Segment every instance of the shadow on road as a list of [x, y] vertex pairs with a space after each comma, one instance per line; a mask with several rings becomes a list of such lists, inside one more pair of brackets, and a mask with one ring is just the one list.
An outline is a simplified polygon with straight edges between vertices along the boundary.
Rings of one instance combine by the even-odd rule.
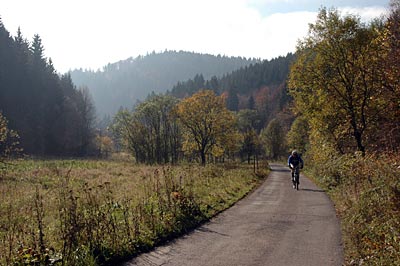
[[206, 233], [210, 233], [217, 234], [223, 236], [227, 236], [227, 237], [230, 235], [225, 234], [212, 230], [209, 229], [205, 227], [198, 227], [200, 228], [196, 229], [196, 231], [204, 232]]
[[271, 171], [276, 172], [290, 172], [290, 170], [288, 169], [277, 169], [271, 168]]
[[300, 190], [304, 191], [313, 192], [325, 193], [326, 191], [325, 190], [315, 189], [311, 189], [301, 188]]

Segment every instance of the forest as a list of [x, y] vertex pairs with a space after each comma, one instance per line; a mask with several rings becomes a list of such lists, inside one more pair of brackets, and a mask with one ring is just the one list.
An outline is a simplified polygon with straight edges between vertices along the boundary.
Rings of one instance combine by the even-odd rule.
[[8, 142], [14, 143], [19, 142], [19, 146], [26, 154], [42, 156], [86, 156], [90, 154], [92, 140], [94, 136], [95, 108], [87, 88], [83, 87], [77, 89], [73, 83], [69, 74], [58, 75], [55, 70], [50, 59], [44, 58], [44, 48], [40, 35], [35, 35], [31, 43], [24, 38], [20, 30], [15, 37], [10, 36], [0, 19], [0, 104], [1, 120], [8, 121], [8, 126], [15, 133], [9, 136], [11, 140], [7, 141], [7, 136], [1, 138], [0, 147], [0, 153], [4, 153]]
[[[174, 149], [166, 147], [171, 158], [163, 158], [164, 163], [183, 159], [183, 130], [170, 111], [181, 98], [188, 97], [201, 90], [210, 89], [215, 95], [224, 99], [224, 105], [231, 111], [236, 112], [242, 123], [235, 128], [240, 128], [241, 134], [246, 134], [247, 143], [230, 151], [230, 156], [237, 154], [250, 160], [250, 156], [261, 153], [262, 149], [250, 148], [256, 140], [248, 139], [250, 135], [255, 136], [246, 125], [248, 119], [252, 119], [251, 131], [258, 134], [279, 113], [286, 109], [290, 97], [286, 94], [286, 80], [293, 55], [262, 61], [181, 52], [167, 51], [160, 54], [152, 54], [107, 65], [103, 70], [97, 72], [77, 70], [61, 75], [56, 72], [50, 59], [44, 57], [44, 47], [39, 34], [30, 42], [24, 38], [20, 30], [14, 38], [1, 23], [2, 48], [1, 95], [0, 101], [3, 119], [13, 134], [8, 140], [12, 145], [19, 144], [15, 150], [27, 155], [44, 156], [107, 156], [113, 149], [118, 150], [128, 147], [135, 147], [134, 155], [137, 161], [149, 163], [161, 163], [160, 159], [150, 158], [148, 154], [154, 143], [154, 137], [149, 132], [162, 133], [163, 138], [175, 138]], [[165, 94], [152, 92], [142, 102], [125, 96], [130, 93], [139, 99], [142, 95], [128, 85], [133, 84], [142, 90], [147, 86], [150, 93], [156, 84], [151, 85], [143, 79], [143, 84], [135, 79], [135, 73], [139, 70], [144, 73], [147, 79], [172, 90], [164, 89]], [[135, 129], [139, 124], [134, 124], [132, 118], [127, 122], [127, 114], [140, 120], [139, 126], [145, 131], [131, 130], [140, 133], [140, 138], [132, 142], [133, 136], [122, 135], [128, 130], [121, 127], [121, 118]], [[120, 112], [113, 118], [109, 114], [100, 120], [99, 116], [108, 110], [99, 102], [100, 98], [107, 99], [107, 104], [115, 108], [120, 107]], [[177, 76], [188, 77], [191, 73], [195, 77], [191, 80], [174, 82]], [[289, 127], [291, 115], [282, 115], [285, 128]], [[158, 142], [171, 143], [171, 141], [163, 140], [159, 134], [156, 138]], [[160, 69], [172, 69], [178, 74], [161, 71]], [[175, 64], [173, 68], [164, 67], [169, 62]], [[82, 84], [78, 87], [73, 83], [73, 78]], [[120, 94], [122, 98], [118, 99], [108, 96]], [[273, 152], [273, 157], [277, 156], [282, 150]], [[91, 84], [94, 88], [86, 87], [84, 83]], [[157, 131], [146, 131], [151, 129], [149, 124]], [[99, 84], [106, 86], [100, 89]], [[98, 95], [95, 101], [93, 94]], [[173, 121], [174, 126], [167, 124]], [[199, 74], [194, 71], [204, 71]], [[147, 110], [149, 104], [152, 109]], [[174, 131], [168, 127], [175, 127]], [[161, 146], [156, 144], [158, 150]], [[150, 74], [156, 72], [160, 74]], [[153, 117], [159, 115], [163, 117]]]
[[[112, 136], [121, 138], [114, 138], [114, 142], [122, 144], [132, 152], [137, 161], [145, 163], [162, 163], [177, 162], [183, 159], [191, 161], [198, 160], [204, 165], [206, 155], [212, 160], [220, 160], [240, 158], [249, 162], [256, 157], [265, 156], [275, 159], [286, 153], [284, 137], [277, 141], [271, 140], [271, 132], [279, 132], [280, 137], [289, 127], [295, 116], [289, 111], [290, 97], [287, 93], [286, 78], [289, 72], [289, 67], [294, 58], [291, 53], [286, 56], [244, 67], [224, 75], [219, 78], [212, 76], [209, 80], [205, 80], [202, 74], [196, 74], [193, 79], [177, 83], [172, 89], [164, 94], [150, 94], [146, 100], [137, 104], [133, 110], [121, 109], [115, 116], [111, 128]], [[195, 128], [196, 124], [204, 124], [205, 128]], [[225, 133], [217, 133], [222, 129]]]
[[[226, 108], [232, 114], [233, 126], [240, 137], [237, 147], [223, 148], [216, 159], [233, 158], [238, 155], [243, 159], [247, 145], [254, 146], [256, 142], [264, 147], [252, 150], [251, 155], [264, 155], [274, 159], [286, 153], [288, 149], [295, 147], [315, 159], [314, 153], [321, 153], [321, 143], [325, 144], [328, 153], [347, 154], [357, 152], [363, 154], [396, 152], [399, 141], [398, 78], [396, 4], [393, 4], [392, 13], [387, 19], [377, 19], [367, 24], [355, 16], [350, 15], [343, 18], [329, 10], [322, 10], [316, 23], [311, 25], [309, 36], [299, 43], [296, 53], [264, 61], [206, 55], [185, 52], [166, 51], [159, 54], [152, 54], [107, 65], [102, 71], [87, 73], [110, 78], [111, 82], [126, 84], [119, 87], [115, 84], [109, 86], [121, 92], [128, 89], [130, 83], [129, 78], [123, 80], [116, 77], [130, 75], [130, 69], [140, 68], [163, 86], [165, 91], [148, 93], [147, 98], [120, 109], [116, 116], [101, 122], [96, 115], [96, 106], [92, 96], [93, 90], [85, 86], [75, 86], [71, 76], [83, 76], [86, 72], [81, 70], [59, 75], [52, 65], [52, 59], [44, 57], [44, 46], [39, 35], [35, 35], [32, 41], [25, 40], [20, 29], [16, 36], [12, 36], [0, 21], [0, 87], [0, 103], [3, 125], [7, 125], [8, 135], [2, 138], [2, 153], [10, 146], [18, 144], [16, 149], [28, 155], [49, 156], [102, 156], [113, 150], [129, 149], [137, 161], [149, 163], [162, 163], [192, 158], [183, 156], [184, 146], [192, 146], [184, 141], [190, 130], [177, 110], [186, 101], [202, 101], [201, 96], [224, 99], [216, 105]], [[185, 76], [212, 65], [208, 72], [194, 74], [190, 79], [177, 81], [174, 85], [172, 80], [158, 79], [148, 73], [164, 68], [166, 62], [180, 61], [181, 67], [177, 71], [200, 61], [196, 69], [187, 70]], [[274, 125], [291, 137], [273, 146], [265, 130]], [[298, 138], [299, 130], [290, 130], [291, 126], [299, 127], [304, 131], [301, 144], [291, 141]], [[154, 149], [168, 155], [155, 159], [148, 154], [155, 153]], [[212, 144], [221, 148], [223, 143], [212, 136]], [[260, 139], [247, 140], [250, 133]], [[200, 150], [193, 146], [191, 152], [201, 154]], [[163, 77], [176, 75], [172, 73], [163, 73]], [[100, 78], [96, 83], [103, 83]], [[155, 67], [151, 70], [152, 61]], [[318, 152], [312, 151], [315, 146]]]
[[103, 69], [95, 71], [91, 70], [76, 69], [70, 72], [73, 82], [79, 87], [83, 86], [89, 88], [96, 106], [97, 112], [100, 116], [109, 115], [114, 115], [120, 107], [131, 108], [138, 101], [143, 101], [149, 93], [164, 93], [179, 81], [186, 80], [198, 74], [206, 78], [213, 76], [219, 76], [253, 63], [261, 61], [257, 59], [249, 59], [238, 57], [230, 57], [218, 55], [201, 54], [192, 52], [178, 51], [166, 51], [158, 53], [153, 52], [146, 55], [124, 60], [104, 66]]

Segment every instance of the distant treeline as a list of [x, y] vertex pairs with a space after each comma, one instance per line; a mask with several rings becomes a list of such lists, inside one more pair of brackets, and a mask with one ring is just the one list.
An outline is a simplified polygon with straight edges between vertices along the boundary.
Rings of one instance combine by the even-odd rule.
[[40, 36], [36, 34], [31, 42], [27, 41], [19, 29], [16, 37], [11, 36], [0, 19], [0, 111], [8, 120], [10, 128], [17, 131], [20, 137], [20, 145], [25, 153], [39, 156], [46, 155], [56, 156], [60, 155], [75, 156], [83, 156], [90, 153], [93, 137], [94, 107], [89, 96], [88, 90], [84, 88], [77, 89], [68, 74], [60, 76], [56, 73], [51, 60], [44, 57], [44, 48]]
[[197, 74], [191, 79], [177, 83], [173, 88], [164, 95], [154, 93], [149, 95], [146, 100], [138, 103], [133, 110], [121, 109], [115, 117], [113, 127], [114, 141], [120, 144], [133, 155], [138, 162], [153, 164], [173, 163], [183, 160], [200, 160], [204, 165], [206, 161], [218, 161], [238, 158], [249, 161], [265, 155], [271, 158], [277, 158], [286, 153], [287, 148], [284, 137], [289, 130], [294, 118], [288, 107], [291, 100], [287, 93], [286, 80], [288, 76], [290, 64], [296, 59], [292, 53], [286, 56], [246, 66], [226, 74], [219, 78], [214, 75], [207, 81], [202, 74]]
[[212, 55], [181, 51], [165, 51], [161, 53], [152, 53], [134, 58], [130, 58], [111, 64], [106, 65], [102, 70], [84, 70], [80, 69], [71, 71], [71, 76], [74, 83], [78, 86], [87, 86], [92, 94], [98, 113], [102, 116], [106, 114], [114, 115], [121, 106], [131, 108], [138, 100], [143, 101], [150, 92], [163, 93], [172, 88], [177, 82], [189, 79], [200, 73], [206, 78], [210, 78], [213, 76], [220, 76], [250, 64], [259, 62], [261, 60], [238, 57], [216, 56]]
[[194, 78], [175, 84], [171, 90], [166, 93], [179, 98], [184, 98], [190, 96], [204, 88], [212, 90], [219, 95], [223, 95], [226, 99], [227, 108], [232, 111], [237, 111], [247, 109], [256, 110], [261, 119], [258, 130], [259, 131], [270, 121], [276, 117], [280, 112], [284, 111], [291, 98], [288, 96], [286, 84], [290, 68], [290, 64], [295, 60], [295, 55], [289, 53], [284, 57], [280, 57], [248, 65], [236, 70], [218, 77], [214, 75], [210, 79], [206, 80], [202, 74], [195, 75]]
[[198, 74], [192, 79], [175, 84], [170, 92], [170, 94], [176, 97], [181, 98], [192, 95], [200, 89], [207, 88], [212, 90], [219, 94], [221, 94], [226, 91], [232, 91], [238, 94], [246, 95], [250, 94], [264, 86], [280, 85], [285, 82], [288, 76], [290, 64], [294, 60], [295, 56], [289, 52], [288, 56], [275, 58], [271, 60], [266, 60], [241, 67], [240, 68], [229, 73], [225, 73], [222, 77], [213, 76], [208, 80], [205, 79], [203, 74]]
[[[102, 123], [95, 125], [95, 107], [102, 110], [100, 114], [113, 114], [120, 106], [134, 107], [130, 114], [141, 118], [129, 127], [136, 132], [143, 127], [149, 117], [153, 118], [153, 114], [139, 113], [141, 107], [151, 105], [152, 99], [164, 99], [162, 94], [166, 92], [166, 98], [173, 96], [172, 102], [177, 102], [177, 98], [188, 97], [203, 89], [211, 90], [223, 99], [227, 108], [238, 114], [242, 133], [247, 134], [243, 139], [241, 157], [255, 155], [255, 138], [274, 118], [278, 117], [282, 126], [288, 130], [293, 119], [293, 115], [285, 111], [290, 99], [287, 93], [286, 84], [290, 63], [295, 59], [293, 54], [267, 61], [184, 52], [168, 51], [159, 54], [153, 53], [107, 65], [102, 71], [91, 71], [75, 70], [69, 74], [59, 75], [54, 69], [51, 59], [45, 58], [43, 45], [39, 35], [35, 35], [32, 42], [27, 41], [19, 30], [16, 37], [11, 36], [2, 23], [0, 25], [0, 110], [8, 122], [8, 127], [20, 135], [20, 146], [25, 154], [44, 156], [66, 156], [109, 155], [114, 145], [118, 149], [122, 144], [117, 136], [112, 136], [104, 129], [112, 127], [112, 118], [103, 119]], [[148, 155], [161, 150], [160, 137], [154, 142], [140, 139], [132, 146], [137, 160], [150, 163], [163, 161], [159, 158]], [[164, 161], [175, 161], [183, 148], [179, 145], [173, 149], [174, 155]], [[144, 128], [141, 137], [149, 136], [154, 137]], [[138, 150], [144, 142], [148, 146], [144, 152]], [[136, 100], [147, 95], [149, 97], [141, 103]], [[82, 86], [78, 87], [74, 84], [73, 79], [77, 80]], [[173, 139], [174, 143], [182, 143], [181, 139]], [[95, 101], [90, 98], [93, 93]], [[170, 127], [166, 133], [171, 133]], [[147, 148], [154, 146], [158, 149]]]

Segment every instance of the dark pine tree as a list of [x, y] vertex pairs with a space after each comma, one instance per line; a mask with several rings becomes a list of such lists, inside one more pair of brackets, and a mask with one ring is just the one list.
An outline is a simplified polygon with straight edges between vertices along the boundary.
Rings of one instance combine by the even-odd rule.
[[86, 155], [90, 153], [94, 118], [88, 94], [78, 91], [73, 84], [70, 75], [59, 77], [55, 70], [51, 59], [47, 60], [44, 55], [44, 49], [40, 35], [35, 35], [31, 44], [23, 38], [20, 28], [14, 39], [5, 28], [0, 18], [0, 110], [9, 122], [9, 128], [18, 132], [21, 146], [26, 154], [43, 156], [52, 155]]
[[247, 108], [251, 110], [254, 110], [255, 108], [255, 101], [253, 95], [250, 95], [248, 102]]
[[230, 90], [229, 90], [227, 99], [226, 100], [226, 105], [229, 110], [234, 111], [238, 111], [239, 103], [239, 99], [236, 90], [232, 89]]

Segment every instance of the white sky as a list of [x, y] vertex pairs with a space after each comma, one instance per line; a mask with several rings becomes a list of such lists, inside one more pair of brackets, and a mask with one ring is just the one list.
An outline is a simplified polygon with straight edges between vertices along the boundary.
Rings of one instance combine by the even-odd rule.
[[160, 52], [166, 50], [180, 50], [204, 53], [269, 59], [295, 51], [297, 40], [306, 36], [309, 23], [314, 23], [320, 6], [340, 8], [345, 13], [359, 14], [366, 21], [385, 13], [390, 0], [317, 1], [309, 0], [35, 0], [0, 0], [0, 17], [7, 30], [15, 37], [19, 25], [23, 34], [30, 42], [36, 33], [41, 36], [45, 50], [45, 56], [52, 58], [56, 70], [62, 73], [75, 68], [90, 68], [95, 70], [107, 64], [155, 51]]

